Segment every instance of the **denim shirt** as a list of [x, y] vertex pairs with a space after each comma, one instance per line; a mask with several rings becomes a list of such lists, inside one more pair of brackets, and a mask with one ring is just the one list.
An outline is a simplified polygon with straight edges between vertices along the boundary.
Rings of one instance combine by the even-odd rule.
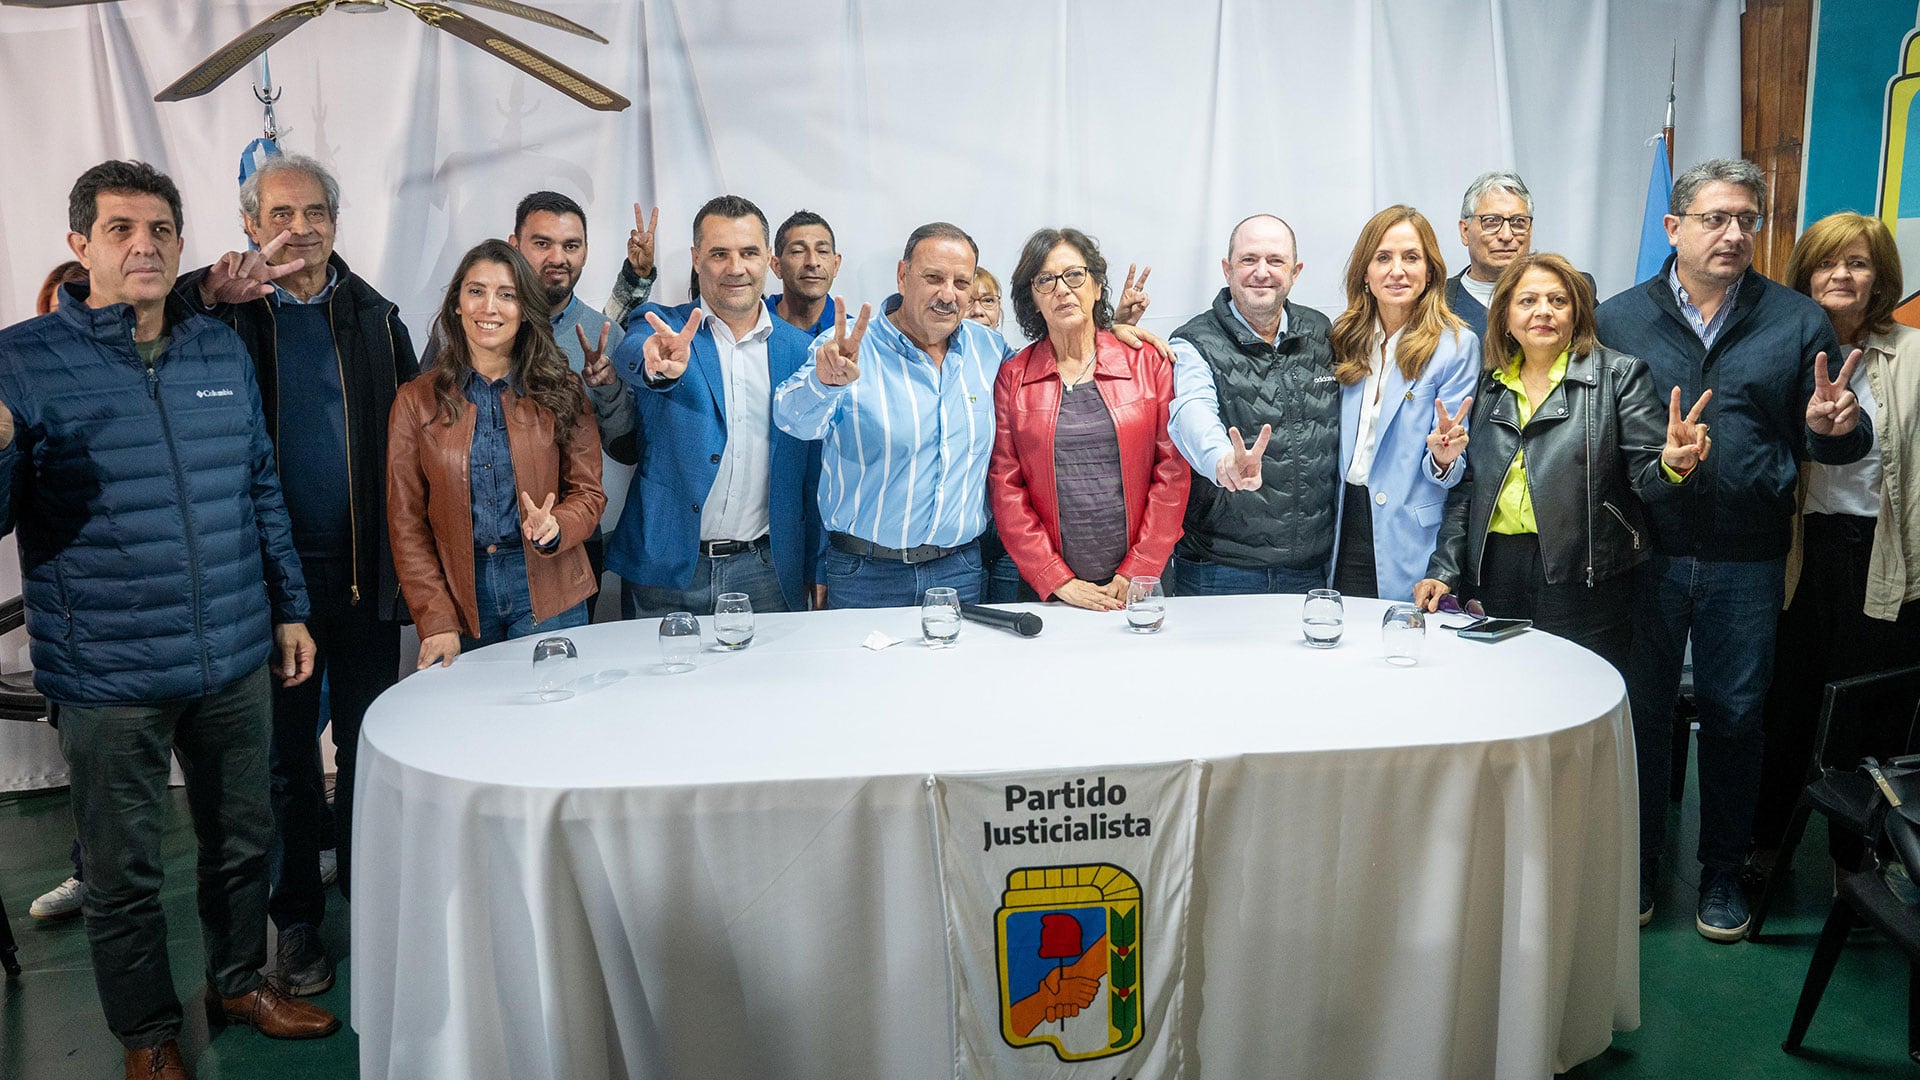
[[514, 475], [507, 430], [505, 394], [511, 386], [508, 378], [490, 381], [472, 369], [463, 387], [464, 395], [475, 411], [475, 423], [470, 451], [469, 470], [474, 542], [476, 546], [520, 547], [521, 541], [517, 484]]

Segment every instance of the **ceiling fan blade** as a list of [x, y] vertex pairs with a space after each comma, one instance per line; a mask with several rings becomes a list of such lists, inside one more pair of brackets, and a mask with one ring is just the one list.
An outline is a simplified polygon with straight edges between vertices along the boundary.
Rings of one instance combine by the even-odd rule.
[[157, 94], [153, 100], [160, 102], [181, 101], [207, 93], [263, 52], [312, 19], [324, 13], [335, 0], [303, 0], [277, 12], [242, 33]]
[[593, 40], [606, 45], [608, 40], [595, 31], [589, 28], [550, 11], [514, 0], [458, 0], [463, 3], [511, 15]]
[[395, 4], [409, 10], [430, 26], [447, 32], [494, 55], [591, 108], [602, 111], [621, 111], [632, 103], [621, 95], [539, 51], [467, 15], [436, 2], [415, 3], [410, 0], [392, 0]]

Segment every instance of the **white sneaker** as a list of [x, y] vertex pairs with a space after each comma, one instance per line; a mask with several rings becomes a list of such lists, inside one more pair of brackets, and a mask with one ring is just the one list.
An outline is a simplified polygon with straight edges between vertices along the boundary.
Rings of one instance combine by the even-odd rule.
[[29, 913], [34, 918], [48, 920], [62, 919], [79, 914], [87, 895], [87, 887], [85, 883], [70, 876], [57, 887], [37, 898], [30, 906]]
[[319, 853], [319, 862], [320, 882], [323, 889], [332, 886], [338, 878], [338, 858], [337, 849], [322, 849]]

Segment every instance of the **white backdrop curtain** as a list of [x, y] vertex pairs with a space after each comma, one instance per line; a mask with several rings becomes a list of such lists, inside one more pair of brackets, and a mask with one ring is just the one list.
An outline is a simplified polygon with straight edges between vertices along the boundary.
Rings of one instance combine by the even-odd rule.
[[[1563, 251], [1597, 276], [1603, 296], [1631, 283], [1652, 136], [1663, 119], [1670, 56], [1679, 54], [1679, 163], [1739, 152], [1739, 0], [1218, 0], [1182, 3], [998, 0], [943, 5], [885, 0], [548, 0], [545, 6], [604, 32], [606, 47], [487, 11], [475, 14], [617, 88], [636, 103], [623, 114], [596, 114], [397, 9], [364, 16], [336, 9], [272, 50], [284, 146], [326, 161], [345, 185], [339, 251], [423, 331], [459, 254], [482, 237], [507, 233], [517, 198], [543, 186], [575, 195], [588, 208], [593, 252], [583, 293], [603, 298], [638, 201], [661, 206], [662, 299], [684, 297], [691, 215], [706, 198], [726, 190], [753, 198], [774, 221], [803, 206], [832, 221], [847, 260], [837, 292], [875, 302], [891, 291], [900, 245], [914, 224], [948, 218], [979, 239], [983, 264], [1005, 276], [1032, 228], [1070, 223], [1093, 232], [1112, 261], [1153, 264], [1151, 325], [1170, 331], [1220, 287], [1219, 263], [1231, 224], [1253, 211], [1279, 212], [1296, 226], [1306, 270], [1295, 298], [1337, 312], [1342, 265], [1358, 228], [1375, 209], [1401, 200], [1421, 207], [1440, 229], [1451, 270], [1465, 259], [1454, 228], [1462, 188], [1486, 168], [1517, 167], [1536, 192], [1537, 248]], [[260, 130], [257, 63], [205, 98], [155, 105], [152, 93], [286, 0], [125, 0], [97, 7], [0, 12], [0, 324], [26, 317], [45, 271], [65, 257], [65, 195], [76, 174], [105, 157], [142, 157], [173, 175], [186, 194], [186, 264], [199, 265], [241, 242], [234, 197], [239, 150]]]

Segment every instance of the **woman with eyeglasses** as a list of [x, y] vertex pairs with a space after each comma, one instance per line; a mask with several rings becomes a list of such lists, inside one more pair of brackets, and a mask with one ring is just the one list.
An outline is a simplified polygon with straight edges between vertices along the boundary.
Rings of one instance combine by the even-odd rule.
[[1822, 306], [1841, 345], [1839, 357], [1855, 357], [1849, 385], [1873, 426], [1875, 443], [1861, 460], [1849, 465], [1800, 464], [1798, 529], [1787, 562], [1787, 607], [1778, 624], [1774, 674], [1765, 706], [1766, 749], [1753, 834], [1756, 849], [1777, 849], [1806, 773], [1823, 687], [1831, 681], [1920, 662], [1920, 331], [1895, 322], [1893, 312], [1904, 296], [1902, 269], [1894, 239], [1880, 219], [1844, 211], [1819, 220], [1798, 239], [1787, 264], [1785, 283]]
[[1002, 322], [1002, 291], [997, 277], [984, 267], [977, 267], [966, 317], [996, 330], [1000, 330]]
[[588, 600], [597, 590], [583, 544], [604, 510], [599, 433], [583, 386], [553, 338], [545, 290], [524, 257], [503, 241], [489, 239], [466, 253], [456, 270], [438, 314], [438, 335], [445, 344], [429, 368], [399, 390], [389, 423], [388, 516], [392, 551], [400, 585], [421, 639], [418, 667], [450, 664], [462, 651], [520, 636], [586, 625]]
[[1452, 491], [1426, 577], [1414, 586], [1415, 602], [1432, 611], [1459, 595], [1473, 613], [1532, 620], [1536, 627], [1581, 644], [1621, 668], [1632, 641], [1632, 570], [1650, 555], [1650, 537], [1640, 502], [1675, 490], [1711, 448], [1706, 426], [1698, 422], [1710, 390], [1683, 417], [1678, 387], [1661, 406], [1645, 362], [1605, 348], [1597, 339], [1592, 285], [1560, 254], [1540, 253], [1518, 256], [1499, 277], [1489, 305], [1485, 373], [1475, 394], [1469, 430], [1472, 449], [1461, 484]]
[[1070, 228], [1039, 230], [1028, 239], [1012, 276], [1014, 310], [1021, 329], [1035, 342], [1002, 365], [995, 386], [996, 437], [989, 473], [989, 499], [1002, 540], [1035, 596], [1095, 610], [1122, 610], [1132, 578], [1160, 574], [1181, 531], [1191, 472], [1167, 433], [1168, 411], [1174, 395], [1171, 363], [1152, 347], [1129, 347], [1115, 337], [1106, 262], [1091, 237]]
[[1363, 228], [1345, 269], [1347, 308], [1333, 324], [1334, 377], [1342, 384], [1340, 469], [1344, 482], [1334, 566], [1334, 587], [1344, 594], [1403, 601], [1411, 598], [1415, 582], [1424, 577], [1449, 491], [1465, 472], [1457, 465], [1469, 442], [1464, 422], [1479, 367], [1479, 344], [1444, 302], [1445, 268], [1431, 223], [1412, 206], [1398, 205], [1378, 212]]

